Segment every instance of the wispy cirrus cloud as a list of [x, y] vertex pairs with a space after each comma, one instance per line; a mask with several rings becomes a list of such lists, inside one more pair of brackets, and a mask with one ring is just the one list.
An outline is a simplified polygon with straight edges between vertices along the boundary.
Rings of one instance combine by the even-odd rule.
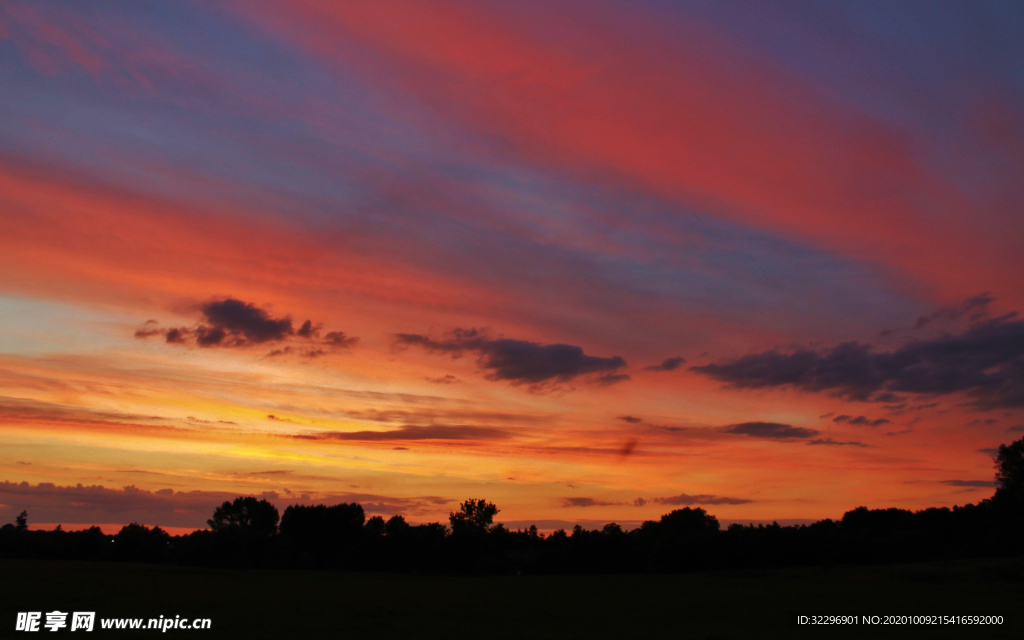
[[464, 424], [477, 423], [503, 423], [509, 426], [546, 423], [554, 421], [554, 416], [541, 414], [532, 414], [469, 408], [438, 408], [418, 407], [407, 409], [381, 409], [369, 407], [348, 409], [329, 412], [330, 416], [338, 416], [363, 421], [382, 423], [421, 424], [451, 424], [455, 422]]
[[349, 441], [380, 442], [434, 440], [445, 441], [488, 441], [509, 439], [513, 436], [510, 431], [503, 429], [470, 425], [442, 425], [437, 424], [428, 426], [408, 425], [399, 428], [382, 431], [371, 431], [367, 430], [346, 432], [338, 431], [327, 431], [293, 434], [288, 437], [295, 439], [321, 441]]
[[201, 428], [184, 425], [179, 421], [165, 417], [122, 412], [97, 410], [93, 408], [20, 398], [0, 397], [0, 417], [7, 425], [31, 425], [63, 429], [98, 432], [143, 434], [156, 437], [183, 438], [201, 437], [205, 433], [218, 432], [227, 433], [232, 428], [212, 425]]

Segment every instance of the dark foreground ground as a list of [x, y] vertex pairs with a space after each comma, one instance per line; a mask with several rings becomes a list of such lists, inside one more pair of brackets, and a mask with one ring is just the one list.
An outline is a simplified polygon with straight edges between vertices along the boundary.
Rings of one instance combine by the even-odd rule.
[[[200, 617], [213, 619], [210, 631], [113, 631], [75, 632], [71, 637], [342, 638], [436, 638], [455, 639], [612, 638], [1019, 638], [1024, 637], [1024, 559], [869, 567], [839, 566], [831, 568], [651, 576], [424, 576], [287, 571], [249, 571], [106, 563], [0, 560], [0, 637], [67, 637], [70, 629], [32, 634], [14, 632], [17, 611], [97, 611], [97, 617]], [[863, 615], [922, 614], [949, 615], [1003, 615], [1004, 623], [998, 626], [798, 626], [799, 614]]]

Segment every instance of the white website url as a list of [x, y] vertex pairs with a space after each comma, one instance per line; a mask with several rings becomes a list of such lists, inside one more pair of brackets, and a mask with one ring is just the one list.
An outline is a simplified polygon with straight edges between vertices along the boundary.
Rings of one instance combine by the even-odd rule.
[[178, 617], [168, 619], [162, 616], [158, 618], [150, 618], [143, 627], [144, 619], [127, 619], [117, 618], [100, 620], [100, 626], [104, 629], [160, 629], [163, 633], [170, 629], [211, 629], [211, 619], [198, 618], [191, 620]]
[[[53, 632], [67, 628], [71, 631], [93, 631], [96, 620], [96, 612], [72, 612], [54, 611], [50, 612], [18, 612], [15, 631], [38, 632], [43, 629]], [[197, 618], [193, 619], [183, 618], [179, 615], [173, 617], [161, 615], [157, 618], [99, 618], [99, 625], [101, 629], [159, 630], [164, 633], [170, 630], [182, 630], [211, 629], [213, 620], [207, 618]]]

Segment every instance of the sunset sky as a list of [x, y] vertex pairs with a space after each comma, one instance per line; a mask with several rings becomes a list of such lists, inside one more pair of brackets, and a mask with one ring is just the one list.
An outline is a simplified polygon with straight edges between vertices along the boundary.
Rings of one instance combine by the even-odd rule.
[[1015, 3], [767, 2], [250, 2], [9, 2], [0, 11], [0, 523], [27, 508], [31, 524], [204, 526], [218, 502], [237, 495], [263, 495], [278, 505], [359, 501], [369, 514], [440, 522], [467, 497], [493, 500], [508, 524], [636, 523], [684, 506], [700, 506], [727, 522], [837, 518], [858, 505], [914, 509], [976, 502], [992, 495], [993, 448], [1024, 436], [1024, 231], [1024, 9]]

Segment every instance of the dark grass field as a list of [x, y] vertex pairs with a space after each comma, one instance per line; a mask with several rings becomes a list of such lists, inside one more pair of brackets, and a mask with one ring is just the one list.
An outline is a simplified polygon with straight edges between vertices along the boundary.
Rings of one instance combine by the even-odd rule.
[[[501, 576], [473, 577], [211, 569], [106, 563], [0, 560], [0, 637], [66, 637], [70, 629], [30, 634], [14, 632], [17, 611], [97, 611], [97, 617], [211, 617], [210, 631], [103, 631], [98, 628], [86, 637], [326, 638], [443, 638], [450, 640], [465, 638], [591, 638], [1024, 638], [1024, 561], [1017, 559], [874, 567], [839, 566], [829, 569], [793, 569], [758, 572], [689, 574], [669, 576]], [[796, 625], [798, 614], [874, 614], [1003, 615], [1002, 626], [887, 627], [883, 626], [810, 627]]]

